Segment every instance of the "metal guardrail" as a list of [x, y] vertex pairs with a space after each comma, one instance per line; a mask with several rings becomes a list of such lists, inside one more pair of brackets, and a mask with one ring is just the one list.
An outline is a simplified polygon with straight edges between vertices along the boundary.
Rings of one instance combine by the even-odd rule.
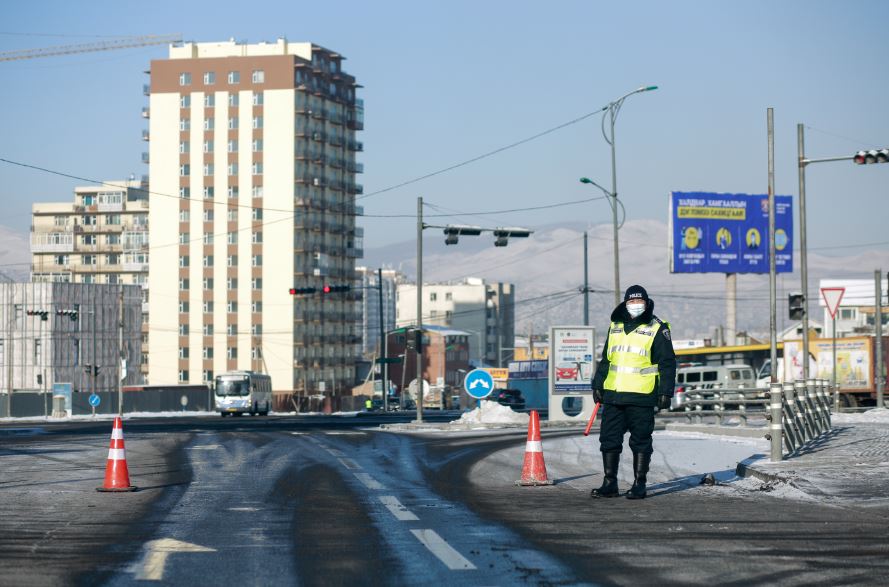
[[683, 394], [684, 398], [679, 407], [684, 407], [689, 422], [701, 424], [705, 416], [715, 416], [718, 425], [722, 425], [726, 417], [739, 417], [741, 427], [747, 426], [747, 419], [750, 415], [749, 407], [764, 407], [763, 417], [770, 422], [765, 437], [771, 441], [770, 457], [772, 461], [781, 461], [786, 453], [793, 454], [820, 437], [831, 429], [831, 402], [832, 392], [830, 382], [824, 379], [809, 379], [785, 383], [774, 383], [768, 388], [746, 388], [732, 389], [717, 387], [706, 389], [690, 389]]

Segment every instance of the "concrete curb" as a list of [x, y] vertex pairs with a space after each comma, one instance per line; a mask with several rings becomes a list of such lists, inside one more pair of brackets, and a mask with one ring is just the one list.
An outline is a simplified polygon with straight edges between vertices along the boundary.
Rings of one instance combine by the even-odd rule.
[[743, 461], [739, 462], [736, 468], [736, 476], [744, 478], [754, 478], [767, 483], [779, 483], [792, 484], [793, 479], [785, 476], [773, 473], [765, 472], [756, 468], [751, 464], [755, 460], [759, 460], [754, 455]]
[[693, 432], [724, 436], [729, 436], [753, 438], [763, 438], [767, 430], [763, 428], [750, 427], [722, 426], [706, 424], [688, 424], [671, 422], [666, 424], [666, 431], [683, 432]]
[[[457, 424], [446, 422], [440, 423], [425, 423], [421, 424], [411, 423], [403, 423], [383, 424], [378, 427], [382, 430], [399, 431], [466, 431], [479, 430], [502, 429], [527, 430], [528, 424], [524, 423], [488, 423]], [[540, 423], [541, 429], [570, 429], [574, 428], [582, 430], [585, 425], [574, 422], [552, 422], [544, 421]]]

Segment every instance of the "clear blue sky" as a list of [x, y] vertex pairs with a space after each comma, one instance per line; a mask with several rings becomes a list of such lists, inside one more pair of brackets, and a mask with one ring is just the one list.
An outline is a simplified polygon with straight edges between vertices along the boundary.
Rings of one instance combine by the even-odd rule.
[[[807, 153], [813, 157], [844, 155], [863, 147], [889, 146], [889, 69], [884, 60], [889, 4], [812, 1], [684, 2], [416, 2], [182, 2], [150, 2], [21, 2], [0, 4], [0, 51], [94, 41], [94, 36], [181, 33], [187, 41], [273, 41], [277, 36], [320, 44], [347, 56], [346, 69], [365, 86], [366, 122], [363, 184], [369, 193], [454, 164], [576, 118], [641, 85], [659, 84], [659, 91], [630, 97], [622, 110], [617, 129], [619, 191], [631, 218], [667, 219], [667, 195], [671, 190], [764, 193], [767, 187], [766, 108], [775, 107], [777, 193], [797, 194], [796, 123], [807, 124]], [[91, 178], [114, 179], [144, 173], [141, 108], [148, 102], [141, 92], [150, 60], [166, 57], [165, 46], [0, 63], [0, 156]], [[501, 209], [580, 199], [597, 194], [576, 180], [585, 174], [610, 187], [610, 154], [595, 117], [498, 155], [423, 182], [362, 200], [368, 214], [414, 214], [418, 194], [439, 206], [464, 211]], [[808, 174], [809, 246], [818, 247], [889, 241], [889, 165], [860, 167], [844, 162], [810, 166]], [[33, 202], [71, 200], [75, 181], [0, 164], [0, 224], [26, 234]], [[535, 226], [564, 221], [610, 222], [610, 211], [603, 201], [580, 206], [467, 221]], [[414, 221], [366, 218], [366, 248], [413, 238]]]

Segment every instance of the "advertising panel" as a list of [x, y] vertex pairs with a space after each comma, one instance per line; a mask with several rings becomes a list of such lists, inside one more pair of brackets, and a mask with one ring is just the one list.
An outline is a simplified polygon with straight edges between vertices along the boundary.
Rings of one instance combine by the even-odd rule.
[[[674, 273], [769, 273], [768, 195], [724, 194], [704, 192], [672, 192], [670, 199], [670, 270]], [[776, 269], [777, 273], [792, 272], [793, 217], [791, 196], [775, 196], [775, 227]]]
[[[873, 389], [873, 370], [871, 362], [872, 353], [871, 349], [872, 339], [868, 338], [837, 338], [837, 385], [842, 390], [864, 390]], [[817, 372], [814, 377], [832, 380], [833, 342], [829, 338], [810, 342], [810, 351], [817, 356]]]
[[592, 379], [595, 369], [594, 357], [595, 349], [595, 329], [591, 327], [579, 326], [567, 327], [552, 327], [550, 331], [551, 352], [549, 366], [550, 395], [575, 395], [592, 393]]

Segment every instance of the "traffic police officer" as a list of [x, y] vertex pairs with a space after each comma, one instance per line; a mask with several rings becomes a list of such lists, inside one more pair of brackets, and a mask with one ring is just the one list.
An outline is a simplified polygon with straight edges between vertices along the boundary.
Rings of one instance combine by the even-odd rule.
[[591, 497], [615, 497], [619, 495], [617, 476], [624, 434], [630, 432], [629, 445], [633, 453], [634, 484], [625, 496], [630, 499], [643, 499], [646, 495], [646, 479], [652, 452], [652, 437], [655, 411], [669, 408], [674, 389], [676, 362], [668, 323], [660, 320], [653, 314], [654, 304], [643, 287], [635, 284], [626, 290], [624, 301], [613, 311], [607, 337], [593, 383], [594, 400], [604, 405], [600, 431], [600, 448], [603, 457], [604, 479], [601, 487], [592, 490]]

